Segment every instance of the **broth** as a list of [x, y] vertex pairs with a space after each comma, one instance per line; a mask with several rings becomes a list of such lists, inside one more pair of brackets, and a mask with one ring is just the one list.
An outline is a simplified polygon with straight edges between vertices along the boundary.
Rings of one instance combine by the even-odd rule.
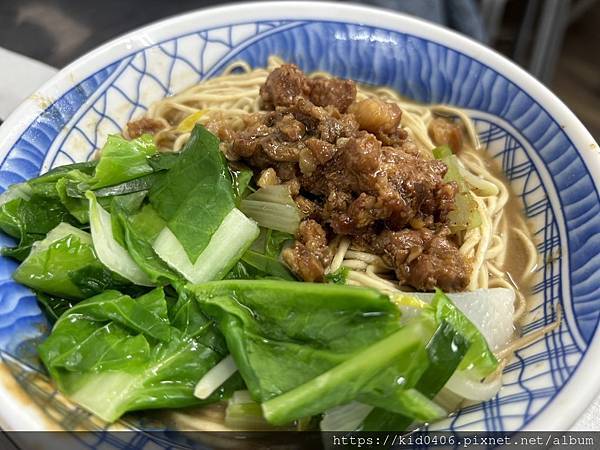
[[508, 221], [509, 225], [503, 231], [506, 235], [509, 244], [506, 251], [504, 263], [500, 269], [506, 274], [509, 281], [513, 286], [517, 290], [527, 299], [532, 295], [532, 276], [539, 264], [539, 254], [536, 254], [537, 258], [537, 262], [532, 271], [527, 271], [528, 262], [525, 256], [527, 252], [527, 248], [523, 241], [519, 236], [516, 227], [510, 226], [511, 223], [517, 223], [524, 226], [518, 228], [525, 233], [534, 244], [535, 240], [529, 224], [524, 214], [524, 206], [520, 198], [514, 194], [510, 184], [496, 161], [494, 160], [486, 153], [485, 156], [486, 167], [491, 173], [502, 181], [509, 191], [509, 197], [507, 202], [503, 209], [503, 221]]

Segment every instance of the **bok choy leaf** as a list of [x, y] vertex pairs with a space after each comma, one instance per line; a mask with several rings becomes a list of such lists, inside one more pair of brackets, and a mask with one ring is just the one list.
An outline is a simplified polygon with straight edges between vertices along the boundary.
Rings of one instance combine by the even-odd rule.
[[[514, 335], [514, 326], [513, 319], [515, 299], [515, 293], [512, 289], [502, 288], [492, 288], [488, 289], [478, 289], [474, 291], [461, 292], [449, 294], [449, 298], [472, 323], [485, 338], [492, 351], [498, 351], [507, 346]], [[427, 293], [417, 292], [409, 295], [430, 302], [435, 297], [436, 293]]]
[[126, 250], [118, 242], [113, 235], [112, 222], [111, 216], [105, 209], [100, 206], [93, 193], [90, 190], [86, 195], [89, 201], [89, 212], [91, 231], [94, 247], [100, 261], [111, 270], [126, 279], [138, 285], [145, 286], [153, 286], [152, 282], [146, 274], [136, 263]]
[[160, 258], [189, 281], [199, 283], [223, 278], [232, 268], [259, 235], [259, 227], [234, 207], [224, 219], [211, 238], [208, 244], [193, 264], [189, 259], [183, 246], [169, 228], [165, 227], [158, 236], [153, 247]]
[[250, 191], [248, 187], [252, 179], [253, 175], [252, 170], [248, 169], [234, 169], [230, 167], [230, 171], [235, 198], [238, 205], [241, 200], [245, 197], [246, 193]]
[[36, 295], [38, 303], [41, 307], [50, 323], [54, 324], [63, 313], [72, 307], [75, 302], [65, 298], [50, 296], [38, 291]]
[[440, 322], [443, 320], [450, 324], [456, 330], [469, 342], [469, 348], [465, 356], [462, 360], [458, 368], [461, 371], [469, 371], [477, 377], [483, 378], [492, 373], [498, 367], [498, 362], [490, 349], [484, 336], [479, 332], [475, 326], [454, 304], [442, 291], [438, 289], [432, 301], [432, 306], [435, 310], [436, 319]]
[[[402, 294], [408, 301], [411, 295], [431, 301], [431, 305], [424, 304], [415, 298], [413, 304], [422, 309], [422, 314], [434, 316], [438, 328], [427, 345], [429, 364], [414, 388], [428, 399], [433, 399], [443, 387], [454, 383], [457, 390], [463, 393], [477, 391], [475, 384], [478, 378], [490, 373], [497, 367], [497, 362], [493, 354], [489, 349], [485, 338], [469, 320], [465, 314], [444, 294], [439, 290], [434, 294]], [[412, 403], [416, 408], [412, 413], [387, 406], [374, 409], [364, 421], [362, 429], [366, 431], [394, 431], [407, 429], [415, 420], [426, 421], [425, 415], [436, 412], [435, 404], [428, 406], [426, 402]], [[478, 392], [486, 390], [491, 390], [486, 386]], [[468, 293], [463, 295], [471, 296], [475, 293]], [[487, 394], [486, 400], [492, 397]], [[405, 300], [405, 304], [412, 303]], [[466, 387], [470, 383], [472, 387]]]
[[[190, 286], [190, 291], [198, 299], [201, 309], [214, 318], [226, 341], [237, 366], [255, 401], [265, 402], [306, 383], [340, 364], [355, 354], [400, 329], [400, 313], [387, 297], [373, 290], [346, 286], [311, 284], [270, 280], [245, 281], [241, 280], [229, 280]], [[285, 423], [307, 415], [298, 403], [298, 408], [281, 415], [274, 413], [276, 423]], [[332, 393], [330, 398], [333, 403], [337, 395]], [[347, 402], [354, 399], [341, 399], [335, 401]], [[335, 406], [336, 404], [327, 404], [324, 409]]]
[[[140, 164], [134, 172], [140, 172], [143, 174], [135, 173], [113, 175], [112, 179], [125, 179], [115, 184], [99, 188], [93, 187], [93, 180], [97, 178], [93, 173], [84, 173], [87, 177], [78, 177], [73, 179], [72, 174], [76, 172], [83, 172], [74, 170], [66, 173], [60, 172], [64, 176], [57, 181], [65, 180], [66, 187], [64, 190], [66, 195], [73, 199], [81, 198], [84, 199], [86, 190], [93, 190], [97, 198], [120, 196], [137, 192], [148, 191], [159, 178], [159, 173], [170, 169], [175, 163], [179, 157], [179, 153], [153, 153], [144, 160], [140, 159]], [[114, 163], [114, 158], [109, 151], [106, 155], [103, 153], [100, 160], [113, 158]], [[136, 146], [132, 144], [130, 149], [134, 155]], [[125, 177], [135, 175], [138, 177], [130, 179]], [[144, 170], [139, 170], [141, 166]]]
[[281, 261], [280, 255], [283, 248], [287, 243], [293, 240], [293, 235], [275, 230], [263, 228], [259, 236], [249, 249], [226, 276], [227, 279], [250, 279], [273, 278], [293, 281], [297, 279], [294, 276]]
[[231, 176], [224, 156], [219, 149], [218, 139], [201, 126], [197, 125], [177, 160], [169, 170], [162, 173], [149, 192], [150, 203], [167, 224], [165, 234], [162, 239], [179, 243], [190, 263], [194, 263], [209, 244], [212, 237], [235, 206]]
[[127, 140], [120, 136], [116, 135], [112, 135], [107, 138], [106, 144], [101, 150], [101, 157], [96, 167], [92, 179], [87, 182], [86, 189], [99, 189], [107, 186], [111, 186], [146, 175], [154, 171], [148, 161], [148, 157], [158, 152], [151, 135], [145, 135], [133, 140]]
[[[180, 314], [185, 311], [187, 320], [170, 320], [171, 313], [162, 289], [156, 289], [136, 299], [123, 295], [116, 291], [108, 291], [77, 304], [62, 315], [55, 325], [50, 336], [39, 348], [41, 358], [61, 391], [74, 401], [106, 421], [114, 421], [127, 411], [155, 408], [176, 408], [215, 402], [240, 387], [239, 378], [233, 378], [203, 402], [192, 395], [195, 384], [208, 370], [224, 357], [222, 339], [197, 308], [188, 308], [189, 302], [184, 296], [174, 306]], [[191, 327], [184, 325], [197, 324]]]
[[[412, 359], [424, 351], [423, 342], [429, 338], [429, 331], [425, 324], [418, 321], [414, 321], [400, 329], [391, 335], [367, 347], [350, 358], [301, 385], [263, 403], [263, 411], [268, 421], [275, 424], [282, 424], [301, 417], [317, 414], [329, 408], [353, 401], [361, 395], [380, 371], [394, 367], [399, 370], [396, 374], [398, 378], [407, 376], [402, 369], [410, 365]], [[403, 398], [404, 392], [400, 392], [396, 397], [396, 401]]]
[[75, 225], [88, 223], [88, 208], [86, 199], [71, 198], [66, 192], [69, 185], [85, 183], [90, 180], [97, 165], [97, 161], [90, 161], [57, 167], [38, 177], [12, 186], [0, 196], [0, 229], [11, 236], [19, 239], [18, 247], [1, 249], [3, 255], [22, 260], [28, 255], [33, 242], [44, 238], [47, 233], [63, 221]]
[[75, 299], [83, 299], [111, 288], [118, 288], [127, 284], [126, 280], [119, 277], [106, 268], [99, 260], [95, 252], [90, 234], [64, 222], [53, 228], [43, 240], [35, 242], [29, 255], [12, 275], [16, 281], [35, 290], [54, 296]]
[[90, 179], [90, 176], [78, 170], [74, 170], [67, 173], [61, 178], [56, 181], [56, 189], [61, 201], [65, 207], [80, 223], [85, 224], [89, 223], [89, 208], [88, 203], [85, 198], [75, 198], [70, 196], [68, 191], [71, 185], [74, 185], [85, 182]]
[[459, 368], [466, 367], [477, 372], [491, 370], [496, 364], [491, 353], [484, 348], [485, 340], [477, 330], [443, 293], [439, 292], [431, 306], [418, 300], [407, 302], [418, 306], [420, 313], [407, 320], [400, 320], [400, 310], [388, 297], [373, 290], [332, 284], [321, 285], [269, 280], [227, 280], [188, 287], [205, 313], [214, 319], [225, 338], [229, 349], [253, 399], [262, 403], [264, 416], [272, 424], [283, 424], [353, 402], [358, 402], [374, 407], [365, 420], [365, 427], [373, 427], [373, 417], [386, 418], [381, 423], [407, 426], [415, 420], [431, 421], [446, 413], [432, 399]]
[[[129, 213], [114, 200], [111, 215], [117, 219], [117, 227], [122, 235], [123, 245], [133, 260], [155, 285], [165, 285], [178, 281], [181, 277], [166, 264], [157, 254], [151, 245], [164, 226], [164, 222], [149, 204], [144, 205], [141, 209], [134, 214]], [[113, 233], [116, 228], [113, 222]]]
[[28, 254], [34, 241], [43, 239], [46, 234], [62, 222], [76, 224], [77, 220], [72, 216], [62, 203], [55, 188], [54, 183], [41, 183], [34, 186], [27, 184], [28, 188], [22, 187], [27, 192], [27, 196], [20, 196], [12, 199], [5, 197], [8, 201], [0, 205], [0, 229], [7, 234], [20, 240], [16, 248], [3, 248], [1, 254], [23, 260]]
[[44, 174], [43, 174], [26, 182], [30, 184], [49, 183], [53, 183], [62, 178], [70, 172], [77, 171], [89, 176], [93, 175], [98, 162], [97, 160], [90, 160], [90, 161], [75, 163], [54, 167]]
[[149, 193], [150, 204], [166, 224], [153, 243], [153, 250], [168, 266], [189, 281], [197, 283], [223, 278], [243, 255], [259, 234], [259, 227], [235, 208], [234, 195], [231, 175], [224, 157], [219, 149], [218, 139], [201, 126], [196, 126], [188, 142], [175, 163], [152, 187]]

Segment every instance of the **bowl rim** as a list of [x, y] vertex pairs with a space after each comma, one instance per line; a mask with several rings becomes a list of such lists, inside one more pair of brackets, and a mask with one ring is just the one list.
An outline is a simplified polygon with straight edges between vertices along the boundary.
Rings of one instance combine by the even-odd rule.
[[[14, 110], [0, 127], [0, 148], [11, 148], [32, 122], [70, 89], [106, 66], [161, 42], [205, 29], [267, 20], [316, 21], [358, 24], [410, 34], [455, 50], [483, 64], [509, 80], [530, 97], [555, 121], [560, 124], [564, 132], [584, 162], [592, 177], [596, 190], [600, 185], [600, 161], [599, 146], [573, 112], [544, 85], [523, 69], [499, 53], [461, 34], [436, 24], [405, 14], [384, 9], [350, 3], [299, 1], [269, 1], [236, 3], [190, 11], [152, 22], [112, 39], [78, 58], [57, 73]], [[600, 353], [600, 335], [597, 326], [589, 345], [567, 381], [547, 404], [536, 413], [535, 417], [524, 426], [523, 430], [568, 430], [600, 392], [600, 378], [594, 377], [594, 370], [600, 369], [600, 359], [592, 356]], [[0, 426], [10, 430], [27, 429], [47, 429], [47, 421], [42, 412], [20, 404], [0, 382], [0, 403], [6, 406], [0, 410]], [[561, 414], [551, 414], [552, 408], [556, 411], [560, 406]], [[580, 389], [579, 385], [586, 386], [586, 393]]]

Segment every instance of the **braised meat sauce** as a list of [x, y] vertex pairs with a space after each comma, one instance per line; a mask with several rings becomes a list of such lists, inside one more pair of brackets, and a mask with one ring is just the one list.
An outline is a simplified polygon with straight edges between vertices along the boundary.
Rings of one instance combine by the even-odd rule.
[[130, 139], [134, 139], [139, 137], [144, 134], [151, 134], [153, 135], [165, 127], [164, 123], [160, 121], [154, 119], [148, 118], [141, 118], [141, 119], [127, 123], [127, 133]]
[[[335, 235], [349, 236], [355, 246], [381, 256], [394, 270], [399, 281], [420, 290], [431, 290], [437, 286], [446, 291], [458, 291], [466, 289], [470, 271], [469, 264], [461, 254], [447, 227], [447, 215], [454, 207], [456, 184], [442, 181], [448, 169], [442, 161], [421, 157], [414, 142], [400, 126], [402, 112], [398, 105], [371, 98], [356, 102], [356, 86], [351, 80], [310, 78], [294, 65], [284, 65], [271, 73], [259, 91], [265, 111], [248, 116], [245, 128], [230, 139], [227, 152], [232, 159], [241, 159], [256, 171], [258, 185], [287, 184], [304, 218], [297, 233], [295, 243], [283, 252], [282, 258], [296, 274], [306, 281], [321, 281], [334, 255], [328, 244]], [[430, 132], [435, 143], [448, 144], [457, 152], [461, 144], [461, 130], [440, 118], [433, 123]]]
[[[322, 281], [334, 254], [329, 245], [337, 234], [351, 239], [354, 246], [379, 255], [394, 269], [400, 283], [421, 290], [431, 290], [436, 287], [449, 291], [465, 290], [468, 282], [470, 266], [461, 254], [447, 227], [447, 215], [453, 209], [457, 185], [443, 181], [447, 168], [443, 162], [421, 156], [415, 143], [400, 126], [402, 112], [398, 105], [373, 98], [356, 101], [357, 90], [354, 81], [339, 79], [309, 78], [295, 65], [288, 64], [272, 71], [259, 91], [264, 111], [248, 115], [244, 120], [245, 125], [241, 131], [234, 132], [224, 128], [216, 120], [206, 126], [221, 138], [227, 159], [243, 162], [254, 170], [257, 185], [286, 184], [304, 217], [297, 233], [295, 243], [283, 252], [282, 257], [291, 270], [305, 281]], [[447, 121], [435, 121], [429, 131], [436, 143], [446, 143], [457, 151], [461, 144], [460, 131]], [[138, 128], [149, 128], [157, 124], [136, 124]]]

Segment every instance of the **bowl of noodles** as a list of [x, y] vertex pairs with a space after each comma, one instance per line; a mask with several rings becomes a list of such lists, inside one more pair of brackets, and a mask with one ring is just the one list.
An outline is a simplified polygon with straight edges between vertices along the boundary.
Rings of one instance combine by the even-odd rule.
[[600, 201], [595, 180], [600, 173], [598, 145], [573, 114], [550, 91], [505, 58], [460, 35], [413, 18], [374, 9], [333, 3], [290, 2], [245, 4], [198, 11], [159, 22], [116, 39], [71, 64], [26, 101], [0, 128], [0, 228], [2, 232], [0, 342], [2, 361], [0, 425], [7, 429], [72, 429], [247, 430], [384, 431], [389, 430], [514, 431], [530, 429], [567, 429], [597, 392], [600, 303], [597, 290]]

